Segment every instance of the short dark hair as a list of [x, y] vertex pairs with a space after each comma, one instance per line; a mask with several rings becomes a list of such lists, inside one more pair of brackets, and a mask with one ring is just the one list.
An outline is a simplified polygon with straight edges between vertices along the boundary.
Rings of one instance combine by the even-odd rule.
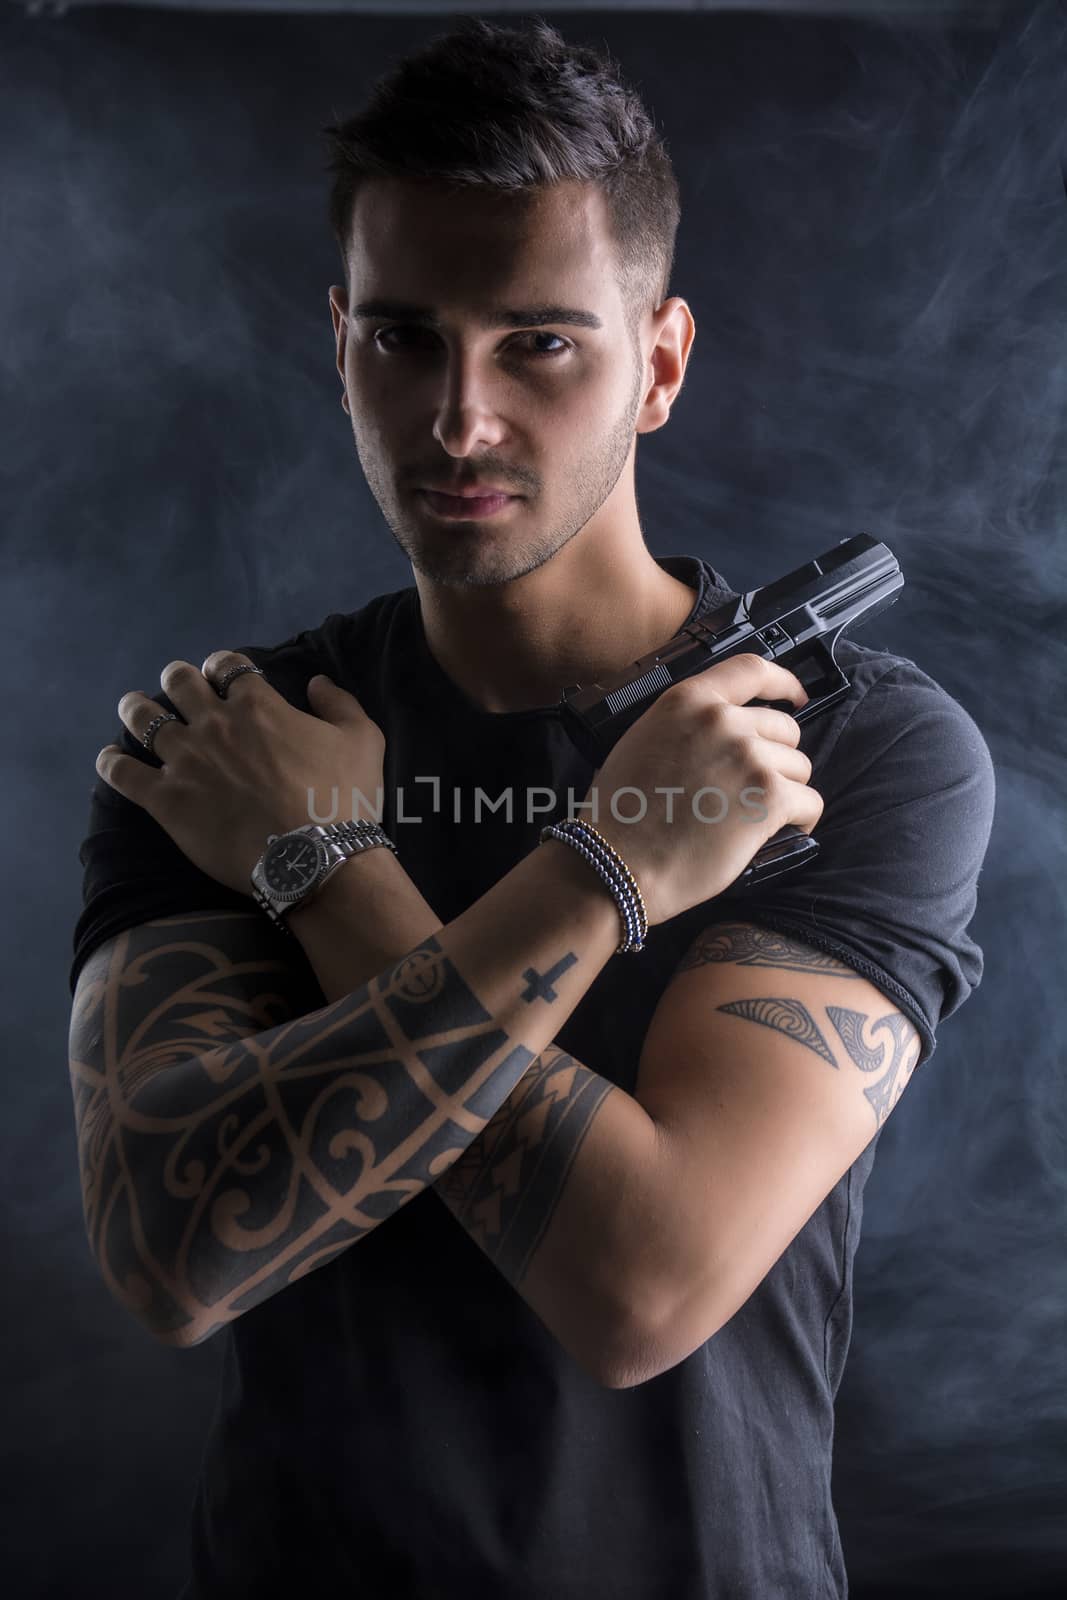
[[617, 277], [632, 339], [641, 315], [667, 298], [680, 213], [678, 185], [667, 150], [637, 92], [624, 81], [613, 58], [569, 43], [539, 15], [520, 27], [500, 25], [465, 15], [455, 27], [404, 59], [376, 82], [365, 110], [321, 130], [329, 141], [332, 178], [328, 215], [349, 283], [348, 250], [355, 197], [362, 180], [371, 177], [420, 179], [515, 193], [573, 179], [594, 184], [603, 193], [618, 261]]

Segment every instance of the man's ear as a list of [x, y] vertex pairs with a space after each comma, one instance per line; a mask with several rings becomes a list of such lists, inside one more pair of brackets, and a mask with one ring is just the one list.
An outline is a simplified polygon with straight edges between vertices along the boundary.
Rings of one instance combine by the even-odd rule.
[[654, 380], [643, 401], [636, 430], [638, 434], [654, 431], [666, 423], [675, 400], [683, 385], [687, 363], [695, 334], [695, 323], [687, 301], [676, 296], [664, 302], [657, 314], [658, 326], [656, 339], [649, 356], [653, 366]]
[[346, 287], [334, 285], [329, 288], [329, 301], [336, 343], [336, 366], [342, 381], [342, 405], [347, 414], [348, 408], [344, 367], [348, 328], [347, 319], [348, 299]]
[[344, 286], [332, 285], [328, 292], [328, 296], [332, 321], [336, 339], [338, 335], [342, 321], [347, 319], [348, 302], [347, 291]]

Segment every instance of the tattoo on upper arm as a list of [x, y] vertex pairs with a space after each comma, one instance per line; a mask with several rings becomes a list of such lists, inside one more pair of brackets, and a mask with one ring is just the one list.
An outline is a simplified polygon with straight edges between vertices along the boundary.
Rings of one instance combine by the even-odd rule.
[[675, 971], [679, 973], [707, 964], [730, 963], [749, 967], [774, 968], [799, 972], [826, 972], [842, 978], [860, 978], [860, 974], [832, 955], [802, 944], [785, 936], [746, 923], [725, 923], [707, 928], [700, 933]]
[[[915, 1026], [900, 1012], [892, 1011], [872, 1021], [863, 1013], [828, 1005], [827, 1011], [852, 1060], [861, 1072], [868, 1074], [885, 1070], [880, 1078], [863, 1091], [874, 1112], [878, 1129], [882, 1126], [910, 1079], [921, 1052], [921, 1039]], [[862, 1035], [865, 1027], [872, 1036], [882, 1030], [888, 1031], [888, 1066], [885, 1050], [865, 1045]]]
[[797, 1000], [781, 997], [747, 998], [717, 1006], [718, 1011], [743, 1017], [769, 1027], [784, 1034], [811, 1049], [837, 1070], [835, 1057], [807, 1008]]
[[[862, 1074], [880, 1076], [862, 1090], [875, 1116], [876, 1128], [881, 1128], [908, 1083], [921, 1053], [922, 1041], [913, 1023], [895, 1008], [876, 1018], [857, 1010], [827, 1004], [824, 1010], [852, 1062]], [[863, 981], [863, 975], [835, 957], [781, 935], [740, 922], [709, 927], [700, 934], [677, 969], [678, 973], [716, 962], [805, 973], [824, 973], [839, 978]], [[798, 999], [786, 996], [746, 997], [717, 1006], [717, 1010], [766, 1026], [800, 1043], [838, 1070], [837, 1057], [809, 1009]], [[886, 1035], [875, 1042], [874, 1035]]]

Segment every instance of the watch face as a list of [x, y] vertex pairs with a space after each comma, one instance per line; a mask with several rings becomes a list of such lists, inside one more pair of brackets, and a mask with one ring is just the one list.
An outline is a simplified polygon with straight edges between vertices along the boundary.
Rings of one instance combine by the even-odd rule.
[[316, 881], [325, 852], [316, 839], [303, 834], [290, 834], [282, 837], [269, 847], [263, 861], [263, 876], [271, 893], [283, 897], [295, 897], [305, 892]]

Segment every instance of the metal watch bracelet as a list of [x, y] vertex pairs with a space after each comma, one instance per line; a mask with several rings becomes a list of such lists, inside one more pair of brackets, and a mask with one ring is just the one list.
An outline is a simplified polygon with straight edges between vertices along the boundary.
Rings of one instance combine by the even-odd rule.
[[275, 926], [292, 938], [296, 937], [287, 922], [287, 912], [313, 902], [320, 889], [348, 859], [377, 847], [386, 846], [396, 854], [396, 846], [379, 824], [367, 821], [345, 820], [322, 826], [322, 832], [316, 837], [341, 852], [341, 858], [334, 860], [308, 892], [279, 911], [254, 883], [252, 887], [252, 898], [270, 918]]

